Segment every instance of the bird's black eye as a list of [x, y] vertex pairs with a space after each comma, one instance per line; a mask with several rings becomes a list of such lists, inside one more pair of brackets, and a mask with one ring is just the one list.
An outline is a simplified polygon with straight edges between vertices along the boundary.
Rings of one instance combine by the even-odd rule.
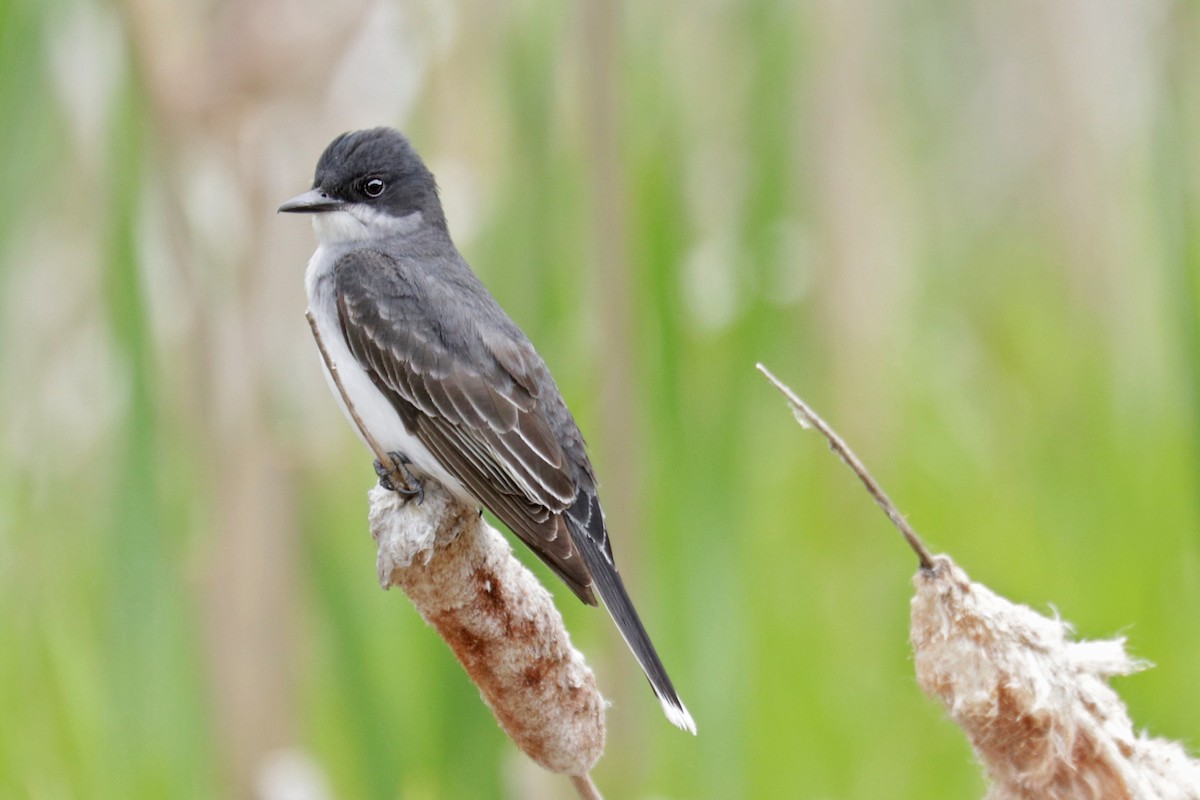
[[380, 196], [384, 191], [386, 187], [384, 181], [378, 178], [371, 178], [364, 185], [364, 191], [369, 197], [376, 198]]

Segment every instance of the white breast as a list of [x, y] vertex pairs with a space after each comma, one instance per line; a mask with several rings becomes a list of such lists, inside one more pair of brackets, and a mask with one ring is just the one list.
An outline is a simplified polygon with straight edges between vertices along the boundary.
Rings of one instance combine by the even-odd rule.
[[[407, 459], [415, 473], [433, 478], [461, 499], [473, 505], [478, 505], [459, 480], [452, 476], [416, 437], [409, 433], [391, 403], [376, 387], [370, 377], [353, 356], [341, 332], [331, 271], [337, 259], [321, 245], [310, 260], [305, 277], [309, 306], [314, 316], [321, 339], [330, 358], [337, 370], [342, 385], [362, 423], [385, 451], [402, 453]], [[323, 362], [322, 367], [331, 391], [359, 438], [369, 447], [367, 440], [355, 423], [327, 367]]]

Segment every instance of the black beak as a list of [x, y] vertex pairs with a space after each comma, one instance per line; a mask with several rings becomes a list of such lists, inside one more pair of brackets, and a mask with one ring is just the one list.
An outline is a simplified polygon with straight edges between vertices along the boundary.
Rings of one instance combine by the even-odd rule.
[[278, 212], [305, 213], [319, 213], [339, 210], [345, 205], [344, 201], [335, 198], [320, 189], [313, 189], [287, 201], [278, 208]]

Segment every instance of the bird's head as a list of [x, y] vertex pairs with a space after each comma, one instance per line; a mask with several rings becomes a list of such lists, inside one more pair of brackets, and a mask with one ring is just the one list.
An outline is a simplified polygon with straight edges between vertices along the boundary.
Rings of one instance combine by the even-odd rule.
[[278, 211], [314, 214], [314, 226], [322, 242], [379, 238], [414, 231], [430, 225], [445, 229], [445, 222], [434, 178], [405, 136], [393, 129], [382, 127], [340, 135], [328, 146], [318, 161], [312, 189], [284, 203]]

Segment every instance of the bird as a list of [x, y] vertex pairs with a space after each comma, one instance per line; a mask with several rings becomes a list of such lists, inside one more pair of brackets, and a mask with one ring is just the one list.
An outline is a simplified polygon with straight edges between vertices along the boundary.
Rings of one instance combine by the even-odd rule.
[[[304, 272], [307, 300], [319, 335], [361, 424], [402, 471], [403, 486], [396, 486], [380, 463], [375, 464], [383, 487], [423, 497], [423, 481], [431, 479], [468, 504], [490, 510], [585, 603], [596, 606], [598, 594], [650, 683], [670, 723], [695, 735], [696, 724], [680, 698], [632, 602], [615, 563], [594, 473], [581, 432], [542, 357], [465, 261], [450, 236], [436, 181], [408, 138], [394, 128], [381, 127], [338, 135], [318, 158], [312, 189], [280, 205], [279, 212], [311, 214], [318, 245]], [[358, 429], [325, 364], [325, 375], [344, 413]]]

